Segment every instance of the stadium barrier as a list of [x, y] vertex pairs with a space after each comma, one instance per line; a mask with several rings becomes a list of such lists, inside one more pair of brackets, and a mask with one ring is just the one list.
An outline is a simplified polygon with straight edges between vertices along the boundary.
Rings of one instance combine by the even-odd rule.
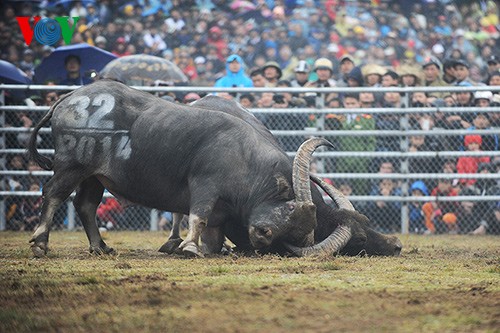
[[[427, 183], [429, 193], [439, 180], [447, 179], [455, 184], [461, 180], [474, 179], [478, 182], [489, 182], [492, 188], [500, 183], [500, 174], [496, 171], [488, 173], [464, 174], [437, 172], [410, 172], [413, 162], [427, 160], [429, 169], [438, 170], [444, 162], [462, 157], [489, 157], [492, 161], [500, 160], [500, 151], [485, 151], [471, 152], [455, 150], [409, 152], [410, 137], [420, 136], [439, 141], [449, 138], [461, 139], [468, 134], [500, 137], [500, 128], [476, 129], [451, 129], [437, 128], [430, 130], [415, 129], [410, 125], [411, 117], [427, 114], [458, 114], [469, 116], [479, 113], [500, 113], [500, 107], [476, 108], [437, 107], [361, 108], [352, 109], [326, 108], [323, 97], [330, 93], [348, 93], [371, 92], [379, 94], [386, 92], [399, 92], [404, 105], [409, 105], [412, 93], [420, 91], [448, 93], [486, 91], [498, 92], [500, 87], [477, 86], [472, 87], [447, 87], [307, 88], [228, 88], [200, 87], [134, 87], [155, 94], [171, 92], [181, 94], [189, 92], [206, 93], [228, 92], [236, 94], [237, 99], [242, 93], [260, 93], [265, 92], [301, 94], [306, 93], [316, 93], [315, 107], [277, 109], [273, 108], [254, 108], [250, 111], [260, 118], [293, 158], [296, 144], [311, 136], [322, 136], [335, 141], [369, 138], [376, 144], [377, 140], [394, 139], [395, 149], [388, 151], [377, 151], [375, 147], [359, 147], [367, 150], [341, 150], [342, 146], [331, 149], [321, 149], [315, 153], [315, 172], [318, 176], [332, 180], [336, 186], [348, 183], [355, 192], [348, 197], [363, 214], [374, 214], [369, 207], [378, 202], [397, 205], [397, 210], [380, 211], [386, 215], [371, 220], [390, 221], [387, 225], [374, 225], [378, 230], [390, 232], [414, 232], [410, 215], [411, 205], [428, 202], [439, 203], [454, 203], [458, 216], [463, 202], [473, 203], [476, 207], [477, 225], [500, 200], [500, 192], [488, 191], [479, 192], [475, 195], [463, 194], [456, 196], [412, 196], [410, 190], [412, 181], [421, 180]], [[0, 110], [0, 158], [2, 185], [0, 192], [0, 230], [8, 229], [9, 202], [21, 202], [27, 198], [39, 198], [41, 191], [12, 190], [6, 184], [10, 178], [34, 177], [45, 180], [53, 173], [46, 171], [10, 170], [7, 162], [15, 155], [24, 155], [25, 149], [15, 142], [16, 135], [29, 134], [31, 128], [5, 127], [6, 114], [27, 113], [39, 117], [47, 111], [49, 107], [20, 105], [1, 105]], [[161, 217], [157, 210], [139, 207], [116, 217], [118, 223], [113, 227], [124, 229], [158, 230]], [[354, 118], [369, 115], [375, 120], [371, 129], [330, 129], [328, 123], [330, 116]], [[56, 227], [72, 230], [80, 226], [72, 204], [66, 204], [58, 213]], [[28, 93], [48, 91], [69, 91], [78, 86], [0, 85], [0, 92], [8, 90], [20, 90]], [[376, 183], [389, 179], [398, 190], [389, 195], [379, 195], [375, 193]], [[380, 129], [376, 127], [376, 120], [385, 115], [394, 115], [398, 118], [391, 128]], [[391, 161], [393, 169], [390, 173], [379, 173], [376, 166], [376, 162]], [[54, 151], [47, 139], [38, 149], [43, 154], [52, 155]], [[345, 171], [338, 165], [350, 159], [360, 163], [345, 163], [353, 168]], [[39, 134], [50, 137], [51, 128], [42, 128]], [[270, 124], [267, 117], [274, 117], [274, 122]], [[113, 198], [107, 192], [104, 198]], [[310, 122], [312, 114], [315, 122]], [[493, 162], [491, 168], [497, 167]]]

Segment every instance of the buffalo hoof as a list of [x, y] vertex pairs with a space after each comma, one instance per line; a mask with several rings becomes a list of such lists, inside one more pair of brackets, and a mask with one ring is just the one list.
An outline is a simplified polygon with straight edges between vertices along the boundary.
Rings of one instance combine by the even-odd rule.
[[47, 250], [48, 250], [46, 245], [41, 243], [37, 243], [39, 244], [33, 244], [31, 247], [31, 249], [33, 253], [36, 258], [41, 258], [47, 255]]
[[169, 239], [165, 244], [160, 247], [159, 252], [170, 254], [177, 253], [181, 253], [182, 251], [183, 250], [179, 249], [179, 245], [182, 243], [183, 239], [179, 238], [172, 238], [174, 239]]
[[182, 249], [183, 253], [185, 256], [190, 258], [197, 257], [204, 257], [204, 254], [202, 253], [197, 245], [193, 243], [187, 243]]
[[102, 255], [115, 254], [115, 250], [113, 248], [106, 246], [103, 247], [99, 246], [90, 246], [89, 251], [92, 254], [98, 255]]

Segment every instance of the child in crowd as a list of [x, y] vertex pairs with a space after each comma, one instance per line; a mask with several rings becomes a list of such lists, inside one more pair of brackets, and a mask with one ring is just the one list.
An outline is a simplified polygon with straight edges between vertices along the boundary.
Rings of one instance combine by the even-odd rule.
[[[419, 234], [424, 233], [426, 229], [425, 224], [425, 220], [424, 216], [422, 212], [422, 207], [425, 202], [417, 201], [412, 201], [409, 205], [409, 224], [410, 232]], [[428, 196], [429, 194], [427, 187], [423, 181], [417, 180], [412, 184], [410, 188], [410, 192], [412, 197], [417, 197]]]
[[[449, 232], [456, 232], [456, 217], [455, 213], [457, 205], [452, 201], [438, 201], [436, 202], [431, 202], [425, 203], [422, 207], [422, 211], [424, 215], [426, 229], [425, 234], [429, 234]], [[458, 191], [452, 187], [452, 181], [449, 179], [439, 179], [438, 184], [431, 192], [431, 196], [446, 197], [458, 195]]]
[[[473, 174], [477, 173], [479, 163], [489, 163], [490, 159], [488, 156], [460, 156], [457, 162], [457, 172], [463, 174]], [[472, 152], [481, 151], [480, 147], [482, 143], [482, 139], [480, 135], [466, 135], [464, 139], [464, 144], [467, 150]], [[478, 180], [474, 179], [461, 179], [460, 182], [463, 186], [472, 185]]]

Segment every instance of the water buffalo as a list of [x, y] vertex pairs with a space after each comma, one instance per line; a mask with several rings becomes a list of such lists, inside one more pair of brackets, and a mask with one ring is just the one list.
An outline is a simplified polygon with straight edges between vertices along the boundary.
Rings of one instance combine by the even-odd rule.
[[[312, 246], [316, 224], [316, 207], [312, 200], [309, 182], [309, 166], [311, 155], [318, 146], [328, 144], [324, 139], [310, 139], [302, 145], [292, 164], [286, 154], [246, 121], [223, 112], [216, 112], [193, 106], [186, 106], [168, 102], [114, 81], [103, 80], [80, 88], [62, 97], [34, 128], [28, 147], [29, 156], [46, 170], [54, 169], [54, 175], [43, 187], [43, 201], [40, 224], [33, 234], [31, 248], [36, 257], [45, 255], [54, 212], [61, 203], [76, 189], [74, 204], [89, 238], [91, 250], [106, 252], [111, 251], [101, 238], [95, 222], [95, 214], [105, 187], [117, 197], [141, 205], [189, 215], [189, 233], [179, 247], [188, 255], [203, 255], [198, 246], [199, 235], [210, 217], [228, 227], [228, 222], [238, 221], [246, 225], [245, 236], [254, 248], [268, 247], [275, 242], [285, 240], [293, 246]], [[36, 148], [36, 137], [39, 129], [50, 120], [55, 144], [54, 161], [39, 154]]]
[[[318, 189], [311, 183], [312, 200], [316, 206], [317, 214], [317, 224], [314, 232], [315, 246], [302, 248], [286, 244], [286, 248], [296, 255], [300, 256], [323, 253], [333, 253], [337, 252], [348, 255], [356, 255], [363, 253], [370, 255], [399, 255], [402, 247], [401, 243], [397, 237], [384, 235], [371, 229], [367, 218], [356, 211], [350, 202], [337, 190], [329, 184], [314, 176], [310, 176], [312, 180], [321, 187], [338, 205], [340, 209], [335, 209], [325, 203]], [[218, 112], [224, 112], [239, 118], [248, 123], [265, 138], [278, 149], [285, 153], [269, 130], [251, 113], [236, 102], [213, 96], [207, 96], [191, 104], [197, 107]], [[226, 225], [224, 233], [239, 249], [246, 250], [251, 249], [251, 243], [245, 230], [239, 223], [231, 223]], [[217, 252], [222, 246], [223, 236], [219, 230], [210, 227], [205, 229], [202, 235], [202, 241], [205, 252]], [[175, 215], [174, 222], [169, 239], [160, 249], [160, 251], [169, 253], [173, 252], [181, 241], [179, 234], [179, 225], [182, 215]], [[279, 250], [279, 246], [273, 250]], [[211, 225], [219, 225], [215, 223]]]

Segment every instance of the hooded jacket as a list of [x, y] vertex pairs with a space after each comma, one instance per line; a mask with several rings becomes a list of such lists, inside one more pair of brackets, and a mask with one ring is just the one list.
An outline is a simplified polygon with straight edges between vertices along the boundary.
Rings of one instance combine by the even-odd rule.
[[[253, 87], [253, 83], [251, 79], [244, 73], [244, 64], [242, 59], [240, 56], [233, 54], [228, 57], [226, 61], [226, 75], [217, 80], [214, 87]], [[238, 61], [241, 66], [239, 71], [235, 73], [230, 71], [229, 64], [234, 60]]]

